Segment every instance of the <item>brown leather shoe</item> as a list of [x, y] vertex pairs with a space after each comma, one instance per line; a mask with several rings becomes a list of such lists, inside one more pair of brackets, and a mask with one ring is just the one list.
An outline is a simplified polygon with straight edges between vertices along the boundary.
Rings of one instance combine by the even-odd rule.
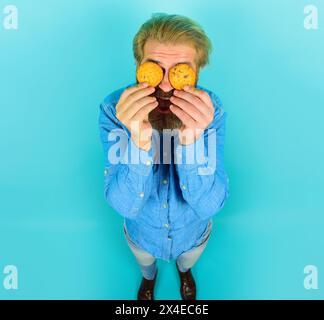
[[186, 272], [181, 272], [178, 267], [177, 263], [176, 262], [177, 269], [180, 276], [181, 286], [180, 285], [180, 290], [181, 296], [183, 300], [196, 300], [196, 285], [190, 269]]
[[154, 300], [154, 288], [157, 276], [157, 271], [155, 277], [153, 280], [149, 280], [143, 277], [142, 278], [141, 284], [139, 289], [138, 291], [137, 300]]

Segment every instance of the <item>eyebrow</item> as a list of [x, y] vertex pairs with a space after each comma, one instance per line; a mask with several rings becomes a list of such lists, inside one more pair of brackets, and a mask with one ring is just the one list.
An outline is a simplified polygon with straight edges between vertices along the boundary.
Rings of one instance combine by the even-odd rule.
[[[157, 64], [161, 63], [160, 61], [153, 59], [148, 58], [150, 59], [145, 59], [145, 61], [159, 63]], [[192, 63], [188, 61], [183, 61], [185, 62], [179, 62], [176, 64], [189, 64], [193, 69], [193, 67]]]

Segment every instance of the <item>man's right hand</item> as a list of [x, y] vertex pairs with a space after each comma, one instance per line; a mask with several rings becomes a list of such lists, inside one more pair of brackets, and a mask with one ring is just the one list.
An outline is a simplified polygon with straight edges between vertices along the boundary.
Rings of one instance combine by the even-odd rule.
[[125, 89], [120, 98], [116, 106], [116, 117], [127, 127], [131, 134], [131, 138], [138, 147], [147, 151], [151, 148], [152, 127], [148, 119], [148, 115], [154, 108], [158, 106], [158, 103], [155, 97], [148, 96], [155, 91], [155, 87], [149, 87], [145, 84], [142, 83], [135, 86]]

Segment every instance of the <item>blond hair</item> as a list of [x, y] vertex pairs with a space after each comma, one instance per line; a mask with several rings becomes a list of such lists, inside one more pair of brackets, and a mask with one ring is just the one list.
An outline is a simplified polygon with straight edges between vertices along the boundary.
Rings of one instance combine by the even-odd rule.
[[188, 17], [174, 14], [158, 13], [154, 13], [149, 20], [142, 25], [133, 40], [133, 51], [136, 62], [140, 64], [143, 58], [144, 52], [144, 45], [148, 39], [156, 40], [162, 43], [169, 43], [173, 44], [177, 43], [193, 45], [197, 52], [196, 59], [196, 64], [198, 69], [202, 68], [209, 63], [209, 58], [212, 48], [211, 42], [200, 25]]

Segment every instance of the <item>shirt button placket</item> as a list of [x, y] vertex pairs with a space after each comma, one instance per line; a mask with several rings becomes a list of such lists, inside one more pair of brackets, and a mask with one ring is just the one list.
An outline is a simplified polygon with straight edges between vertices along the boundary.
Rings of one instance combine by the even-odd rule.
[[171, 258], [171, 253], [172, 239], [169, 235], [167, 238], [169, 253], [169, 261]]
[[[169, 262], [171, 255], [171, 250], [172, 240], [170, 236], [169, 235], [169, 229], [170, 227], [168, 219], [168, 213], [167, 208], [168, 210], [168, 205], [167, 201], [166, 201], [162, 203], [162, 206], [163, 210], [167, 209], [164, 212], [165, 221], [163, 225], [163, 226], [165, 229], [166, 241], [166, 245], [167, 251], [165, 254], [166, 257]], [[168, 186], [168, 180], [167, 178], [163, 178], [162, 180], [162, 184], [166, 187]], [[165, 194], [165, 199], [167, 199], [168, 188], [167, 188], [163, 190], [164, 196]]]

